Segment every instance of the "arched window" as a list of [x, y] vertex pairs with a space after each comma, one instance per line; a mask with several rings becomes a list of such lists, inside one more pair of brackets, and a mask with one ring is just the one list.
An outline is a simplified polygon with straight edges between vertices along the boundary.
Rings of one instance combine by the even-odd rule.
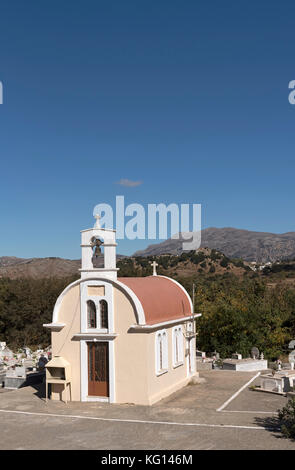
[[184, 359], [183, 354], [183, 339], [182, 328], [181, 326], [177, 326], [173, 328], [172, 332], [173, 356], [173, 366], [175, 367], [181, 364], [183, 364]]
[[162, 330], [158, 332], [157, 332], [155, 337], [156, 343], [156, 374], [159, 375], [167, 371], [168, 367], [168, 349], [167, 334], [166, 330]]
[[108, 305], [106, 301], [105, 300], [101, 300], [100, 303], [100, 328], [103, 329], [108, 329]]
[[90, 301], [87, 301], [87, 314], [88, 328], [97, 328], [96, 311], [96, 307], [93, 301], [92, 300], [88, 300]]

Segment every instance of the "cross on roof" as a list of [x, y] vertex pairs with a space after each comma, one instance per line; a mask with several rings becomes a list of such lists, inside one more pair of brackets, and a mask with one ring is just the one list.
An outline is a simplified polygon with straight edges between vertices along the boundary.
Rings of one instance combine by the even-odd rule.
[[100, 222], [101, 216], [99, 214], [95, 214], [94, 216], [96, 220], [94, 227], [95, 228], [101, 228], [100, 226]]
[[157, 261], [154, 261], [150, 263], [153, 268], [153, 276], [157, 276], [156, 268], [158, 265], [159, 264], [155, 262]]

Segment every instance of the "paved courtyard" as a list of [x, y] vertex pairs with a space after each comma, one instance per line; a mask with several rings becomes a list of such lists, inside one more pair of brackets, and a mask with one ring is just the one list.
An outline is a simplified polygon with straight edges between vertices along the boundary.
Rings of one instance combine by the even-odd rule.
[[[231, 400], [235, 394], [257, 374], [253, 373], [215, 370], [202, 372], [200, 376], [206, 378], [206, 383], [188, 386], [150, 407], [133, 405], [113, 405], [102, 403], [68, 403], [44, 401], [45, 386], [26, 387], [18, 390], [8, 391], [0, 388], [0, 416], [2, 432], [0, 449], [108, 449], [155, 449], [159, 450], [188, 449], [289, 449], [295, 450], [295, 442], [282, 438], [277, 429], [276, 410], [287, 403], [287, 398], [278, 395], [252, 391], [247, 386]], [[257, 378], [251, 384], [260, 383]]]

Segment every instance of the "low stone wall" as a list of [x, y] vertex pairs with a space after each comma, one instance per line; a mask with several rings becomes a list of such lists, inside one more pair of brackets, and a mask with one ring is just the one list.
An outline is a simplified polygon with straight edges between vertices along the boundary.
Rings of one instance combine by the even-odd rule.
[[17, 389], [21, 387], [26, 381], [26, 378], [24, 377], [10, 376], [6, 376], [4, 380], [5, 388], [10, 389]]
[[28, 373], [26, 377], [9, 376], [5, 376], [4, 381], [4, 387], [10, 389], [17, 389], [25, 386], [29, 386], [38, 383], [42, 383], [44, 378], [45, 378], [45, 372], [31, 372], [33, 373]]
[[196, 361], [196, 369], [197, 371], [208, 370], [212, 370], [212, 362], [206, 362]]
[[254, 371], [267, 370], [268, 368], [267, 360], [259, 360], [247, 361], [246, 359], [244, 363], [243, 360], [231, 360], [225, 361], [227, 360], [223, 361], [223, 369], [227, 370], [246, 371]]
[[[269, 369], [277, 368], [277, 363], [275, 362], [269, 362], [268, 365], [269, 365]], [[282, 363], [282, 369], [291, 369], [291, 367], [290, 363]]]

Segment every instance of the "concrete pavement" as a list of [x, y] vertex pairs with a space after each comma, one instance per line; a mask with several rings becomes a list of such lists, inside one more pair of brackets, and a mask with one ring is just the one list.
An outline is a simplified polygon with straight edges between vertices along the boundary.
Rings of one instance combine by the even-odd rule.
[[257, 373], [212, 370], [202, 372], [201, 376], [206, 379], [206, 383], [188, 386], [150, 407], [127, 404], [121, 405], [112, 405], [105, 403], [82, 403], [74, 402], [66, 404], [61, 402], [44, 401], [44, 385], [9, 391], [0, 390], [0, 416], [1, 426], [4, 431], [0, 444], [0, 449], [168, 449], [291, 449], [295, 449], [295, 443], [289, 440], [283, 439], [276, 429], [277, 425], [275, 412], [287, 403], [287, 399], [281, 396], [252, 391], [246, 388], [220, 412], [216, 411], [236, 392]]

